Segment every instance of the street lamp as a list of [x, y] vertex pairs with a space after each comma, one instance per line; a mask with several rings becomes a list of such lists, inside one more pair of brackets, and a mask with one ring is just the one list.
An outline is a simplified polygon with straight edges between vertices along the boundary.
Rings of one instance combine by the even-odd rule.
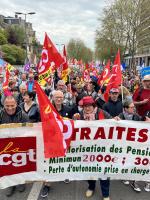
[[25, 17], [25, 40], [26, 50], [26, 54], [25, 65], [28, 61], [28, 47], [27, 49], [28, 45], [27, 38], [27, 34], [26, 23], [27, 15], [33, 15], [37, 13], [33, 12], [24, 13], [20, 12], [15, 12], [15, 14], [20, 15], [24, 15]]

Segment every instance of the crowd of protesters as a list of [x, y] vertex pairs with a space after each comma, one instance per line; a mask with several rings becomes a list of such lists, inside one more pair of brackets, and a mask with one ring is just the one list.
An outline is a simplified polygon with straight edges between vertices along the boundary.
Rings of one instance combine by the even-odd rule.
[[[70, 73], [70, 76], [66, 84], [56, 72], [53, 76], [49, 77], [49, 80], [43, 89], [50, 100], [53, 104], [59, 114], [63, 117], [71, 118], [75, 120], [81, 119], [82, 120], [99, 120], [99, 113], [103, 112], [104, 119], [109, 119], [114, 118], [117, 120], [124, 120], [145, 121], [150, 122], [150, 75], [145, 75], [142, 80], [140, 76], [131, 71], [132, 72], [127, 71], [123, 73], [123, 85], [116, 88], [111, 88], [109, 92], [109, 98], [108, 102], [105, 102], [104, 93], [106, 88], [105, 85], [101, 86], [97, 84], [97, 79], [92, 77], [87, 80], [83, 80], [79, 73]], [[39, 108], [34, 85], [34, 79], [37, 79], [37, 75], [32, 72], [28, 73], [20, 73], [18, 70], [9, 77], [8, 89], [9, 93], [5, 94], [3, 90], [4, 75], [0, 74], [0, 87], [1, 91], [0, 100], [0, 105], [1, 109], [0, 114], [0, 124], [7, 123], [30, 122], [34, 123], [41, 121], [40, 116]], [[109, 180], [101, 180], [100, 184], [104, 200], [109, 200]], [[87, 198], [92, 196], [95, 189], [96, 181], [92, 181], [88, 180], [88, 188], [85, 194]], [[19, 186], [7, 188], [6, 195], [11, 196], [17, 188], [21, 192], [25, 190], [25, 185], [19, 185]], [[135, 181], [130, 183], [128, 180], [122, 182], [125, 184], [131, 185], [135, 191], [141, 192], [139, 184]], [[41, 197], [47, 197], [51, 185], [45, 184], [41, 192]], [[146, 183], [144, 188], [146, 192], [150, 192], [150, 183]]]

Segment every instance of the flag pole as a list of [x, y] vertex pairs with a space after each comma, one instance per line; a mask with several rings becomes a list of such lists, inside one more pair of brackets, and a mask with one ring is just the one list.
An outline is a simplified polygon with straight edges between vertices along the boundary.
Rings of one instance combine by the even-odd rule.
[[123, 92], [123, 86], [121, 81], [121, 89], [122, 101], [123, 104], [123, 97], [124, 99]]

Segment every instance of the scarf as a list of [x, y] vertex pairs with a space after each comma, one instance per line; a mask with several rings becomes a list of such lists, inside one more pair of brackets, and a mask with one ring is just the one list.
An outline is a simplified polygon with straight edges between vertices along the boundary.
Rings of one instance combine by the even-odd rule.
[[133, 118], [133, 114], [130, 114], [126, 112], [123, 112], [125, 119], [126, 120], [132, 120]]
[[95, 120], [95, 115], [97, 111], [97, 107], [95, 107], [92, 113], [85, 113], [83, 110], [83, 114], [84, 120], [86, 120], [90, 121]]

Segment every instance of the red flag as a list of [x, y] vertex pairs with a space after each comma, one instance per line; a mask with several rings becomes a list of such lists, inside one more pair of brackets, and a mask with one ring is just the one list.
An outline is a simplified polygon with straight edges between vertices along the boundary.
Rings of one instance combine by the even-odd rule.
[[122, 80], [121, 66], [120, 57], [120, 52], [119, 49], [115, 59], [114, 64], [112, 68], [112, 75], [110, 81], [112, 82], [110, 82], [113, 86], [110, 88], [114, 87], [118, 87], [120, 84], [121, 86]]
[[67, 82], [68, 68], [67, 56], [65, 46], [64, 44], [63, 55], [64, 61], [63, 65], [62, 74], [62, 79], [66, 82]]
[[109, 92], [111, 88], [117, 88], [120, 84], [121, 86], [122, 80], [121, 68], [120, 57], [120, 52], [119, 49], [115, 59], [114, 64], [112, 68], [111, 76], [107, 85], [106, 91], [104, 95], [105, 100], [107, 103], [109, 96]]
[[83, 80], [86, 81], [90, 81], [91, 80], [90, 75], [88, 70], [84, 70], [83, 73]]
[[88, 69], [89, 67], [89, 63], [86, 63], [85, 65], [85, 69]]
[[[55, 109], [44, 92], [41, 88], [37, 82], [35, 82], [36, 87], [36, 91], [38, 98], [40, 111], [42, 123], [43, 136], [44, 142], [44, 150], [45, 158], [51, 158], [56, 157], [65, 156], [65, 151], [63, 141], [63, 136], [62, 131], [56, 119], [55, 113], [52, 111]], [[63, 124], [59, 120], [61, 126], [63, 127]], [[62, 118], [57, 115], [57, 117]]]
[[52, 70], [56, 68], [60, 67], [61, 64], [64, 63], [64, 60], [61, 55], [57, 50], [56, 48], [46, 33], [45, 32], [45, 36], [43, 48], [41, 56], [41, 59], [38, 67], [39, 81], [41, 81], [43, 79], [47, 80], [45, 79], [49, 78], [50, 73], [51, 75], [51, 70]]
[[99, 120], [101, 120], [105, 119], [104, 115], [103, 110], [100, 110], [99, 115], [98, 113]]
[[82, 65], [82, 60], [83, 59], [79, 60], [77, 64], [80, 65]]
[[109, 80], [111, 74], [110, 73], [110, 61], [109, 59], [105, 67], [104, 68], [104, 69], [100, 76], [98, 80], [98, 84], [101, 86], [106, 82]]
[[71, 143], [74, 126], [73, 120], [67, 119], [63, 120], [63, 119], [56, 110], [54, 106], [51, 103], [46, 95], [37, 82], [35, 82], [37, 95], [38, 95], [38, 99], [39, 103], [41, 118], [42, 122], [42, 126], [44, 142], [44, 153], [46, 158], [48, 158], [64, 156], [70, 146], [70, 142]]
[[10, 73], [8, 69], [8, 67], [6, 67], [6, 75], [5, 73], [6, 78], [4, 83], [3, 84], [3, 91], [6, 97], [7, 96], [12, 95], [12, 94], [8, 88], [9, 81]]
[[67, 57], [65, 45], [64, 44], [63, 53], [64, 62], [63, 65], [63, 70], [69, 69], [68, 68]]

